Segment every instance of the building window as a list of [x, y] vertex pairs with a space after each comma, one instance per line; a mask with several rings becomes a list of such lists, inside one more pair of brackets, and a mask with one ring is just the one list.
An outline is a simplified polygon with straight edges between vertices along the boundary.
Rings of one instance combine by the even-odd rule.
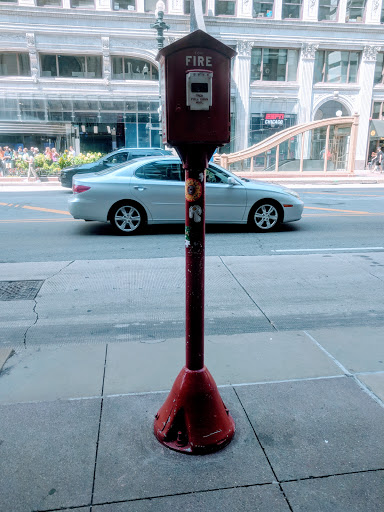
[[28, 53], [0, 53], [0, 76], [31, 76], [30, 61]]
[[135, 0], [112, 0], [112, 6], [113, 10], [122, 10], [135, 11], [136, 9]]
[[62, 5], [62, 1], [60, 0], [36, 0], [36, 5], [40, 7], [45, 7], [45, 6], [49, 7], [52, 6], [56, 6], [61, 7]]
[[300, 19], [301, 17], [302, 0], [283, 0], [282, 13], [282, 18], [285, 19], [290, 19], [288, 18], [296, 19]]
[[60, 55], [43, 55], [40, 56], [41, 62], [41, 77], [48, 77], [85, 78], [102, 78], [102, 67], [101, 56], [82, 56]]
[[253, 0], [253, 17], [256, 18], [272, 18], [273, 16], [273, 0], [267, 1]]
[[346, 15], [346, 22], [362, 22], [364, 17], [366, 2], [366, 0], [348, 0], [347, 4]]
[[314, 78], [314, 82], [343, 83], [355, 83], [357, 80], [357, 76], [360, 58], [360, 52], [336, 51], [316, 51]]
[[[157, 0], [144, 0], [144, 11], [147, 12], [151, 13], [155, 13]], [[168, 11], [167, 10], [167, 2], [168, 1], [164, 0], [163, 1], [165, 5], [165, 8], [164, 12]]]
[[227, 0], [215, 0], [215, 15], [219, 16], [221, 15], [230, 16], [234, 16], [236, 11], [236, 3], [235, 1]]
[[[190, 14], [190, 0], [184, 0], [184, 14]], [[206, 8], [207, 4], [206, 0], [202, 0], [202, 6], [203, 14], [206, 15], [207, 13], [207, 12]]]
[[71, 8], [85, 8], [83, 9], [91, 8], [91, 9], [95, 7], [95, 5], [94, 0], [71, 0]]
[[324, 20], [325, 21], [337, 21], [338, 5], [338, 0], [319, 0], [318, 19], [320, 21]]
[[0, 4], [5, 3], [16, 3], [19, 1], [17, 0], [0, 0]]
[[378, 53], [376, 57], [376, 62], [374, 79], [374, 83], [377, 84], [383, 84], [384, 82], [384, 53]]
[[158, 71], [156, 67], [149, 62], [142, 60], [118, 56], [116, 57], [112, 57], [112, 79], [123, 80], [158, 80]]
[[375, 102], [373, 103], [372, 116], [371, 114], [372, 119], [378, 119], [382, 120], [383, 118], [383, 102]]
[[299, 54], [298, 50], [260, 48], [253, 48], [251, 58], [251, 81], [296, 81]]

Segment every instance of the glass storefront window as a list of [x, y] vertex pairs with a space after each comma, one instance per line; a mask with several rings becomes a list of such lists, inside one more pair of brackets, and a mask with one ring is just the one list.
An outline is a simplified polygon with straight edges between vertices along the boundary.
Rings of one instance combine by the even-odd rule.
[[[184, 0], [184, 14], [190, 14], [190, 0]], [[207, 14], [207, 9], [206, 11], [207, 4], [206, 0], [202, 0], [202, 6], [203, 14]]]
[[382, 84], [384, 80], [384, 66], [383, 68], [384, 60], [384, 53], [378, 53], [376, 57], [376, 61], [374, 79], [374, 83], [377, 84]]
[[318, 19], [320, 21], [324, 20], [325, 21], [337, 21], [338, 4], [338, 0], [319, 0]]
[[60, 0], [36, 0], [36, 5], [40, 7], [51, 6], [56, 6], [61, 7], [62, 5], [62, 1]]
[[113, 10], [122, 10], [135, 11], [136, 7], [135, 0], [112, 0], [112, 6]]
[[314, 78], [314, 82], [341, 83], [356, 83], [360, 57], [360, 52], [336, 51], [316, 51]]
[[[144, 11], [146, 12], [155, 13], [157, 0], [144, 0]], [[165, 5], [165, 13], [167, 10], [167, 2], [168, 1], [164, 0], [163, 1]]]
[[273, 9], [274, 1], [272, 0], [267, 1], [253, 0], [253, 17], [256, 18], [272, 18], [273, 16]]
[[71, 0], [71, 8], [93, 8], [95, 7], [94, 0]]
[[295, 81], [297, 77], [297, 71], [299, 54], [298, 50], [259, 48], [253, 48], [251, 56], [251, 81]]
[[79, 78], [102, 78], [102, 65], [101, 56], [82, 56], [60, 55], [40, 55], [41, 67], [41, 77], [56, 77]]
[[0, 53], [0, 76], [31, 76], [30, 64], [29, 53]]
[[236, 3], [235, 1], [227, 0], [215, 0], [215, 14], [218, 16], [222, 15], [229, 16], [234, 16], [236, 11]]
[[118, 57], [114, 56], [112, 59], [112, 79], [119, 80], [158, 80], [158, 70], [152, 63], [142, 60], [125, 57]]
[[346, 22], [362, 22], [364, 18], [366, 4], [366, 0], [348, 0], [347, 4], [346, 17]]
[[283, 0], [282, 14], [282, 18], [285, 19], [300, 19], [301, 17], [302, 0]]

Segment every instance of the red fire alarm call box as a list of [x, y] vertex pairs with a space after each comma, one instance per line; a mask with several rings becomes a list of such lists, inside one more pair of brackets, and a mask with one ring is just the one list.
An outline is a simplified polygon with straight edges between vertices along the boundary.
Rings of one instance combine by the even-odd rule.
[[176, 42], [167, 46], [160, 51], [157, 57], [160, 63], [163, 143], [167, 143], [173, 146], [204, 143], [218, 146], [228, 143], [230, 139], [230, 81], [231, 59], [237, 52], [201, 30], [197, 30]]

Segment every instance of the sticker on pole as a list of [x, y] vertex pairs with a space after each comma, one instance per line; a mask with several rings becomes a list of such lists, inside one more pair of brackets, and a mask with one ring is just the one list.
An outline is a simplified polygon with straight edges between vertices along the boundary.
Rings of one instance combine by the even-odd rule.
[[190, 202], [196, 201], [201, 197], [202, 193], [202, 186], [200, 182], [199, 181], [192, 178], [190, 178], [186, 180], [185, 187], [185, 196], [187, 201]]

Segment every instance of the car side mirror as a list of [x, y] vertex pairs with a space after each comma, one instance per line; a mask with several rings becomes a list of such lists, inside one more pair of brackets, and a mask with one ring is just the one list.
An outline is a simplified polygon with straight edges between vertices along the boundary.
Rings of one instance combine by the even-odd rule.
[[227, 183], [229, 184], [227, 185], [232, 185], [232, 186], [237, 184], [237, 182], [235, 178], [231, 177], [229, 177]]

